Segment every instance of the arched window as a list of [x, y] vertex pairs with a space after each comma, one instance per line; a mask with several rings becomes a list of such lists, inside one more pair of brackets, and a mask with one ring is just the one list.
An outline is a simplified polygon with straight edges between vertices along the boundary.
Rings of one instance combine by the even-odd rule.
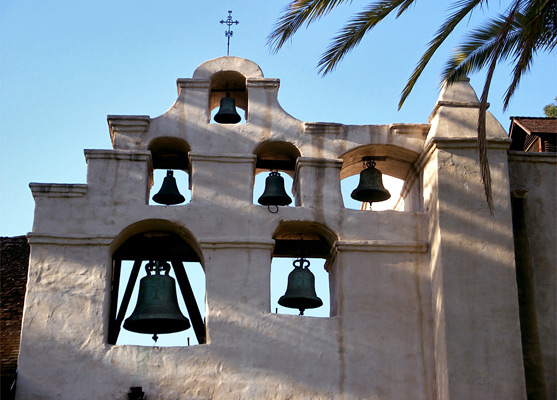
[[[330, 317], [330, 297], [329, 277], [324, 265], [331, 252], [331, 247], [337, 237], [328, 228], [313, 222], [291, 221], [281, 223], [273, 236], [275, 242], [271, 267], [271, 311], [276, 313], [298, 315], [303, 311], [303, 315], [319, 317]], [[298, 293], [297, 271], [291, 275], [295, 271], [307, 267], [315, 279], [315, 296], [322, 301], [322, 306], [313, 302], [313, 293], [303, 295], [309, 298], [311, 306], [303, 310], [296, 306], [300, 304], [296, 298], [290, 303], [289, 298]], [[300, 286], [303, 293], [307, 293], [305, 283]], [[308, 279], [307, 275], [302, 274], [301, 280]]]
[[[108, 335], [108, 344], [153, 345], [153, 338], [157, 335], [156, 342], [157, 346], [186, 346], [190, 344], [203, 344], [206, 340], [204, 317], [205, 277], [198, 248], [188, 236], [176, 233], [171, 224], [165, 221], [158, 221], [143, 222], [129, 228], [121, 235], [126, 239], [118, 239], [118, 244], [112, 255], [111, 296]], [[176, 296], [178, 304], [164, 301], [162, 307], [166, 310], [171, 310], [176, 315], [181, 314], [190, 320], [184, 324], [191, 325], [190, 329], [174, 333], [161, 332], [164, 328], [155, 323], [147, 326], [154, 332], [138, 332], [131, 329], [125, 330], [125, 322], [137, 308], [139, 287], [144, 293], [153, 294], [154, 298], [163, 298]], [[141, 279], [156, 276], [155, 266], [166, 265], [167, 272], [160, 269], [160, 275], [167, 274], [174, 280], [175, 284], [158, 286], [159, 282], [168, 280], [155, 278], [155, 292], [140, 285]], [[160, 314], [158, 310], [152, 320], [158, 319]], [[148, 324], [152, 319], [146, 317]]]
[[[153, 140], [148, 147], [152, 154], [153, 176], [153, 183], [149, 197], [149, 205], [167, 205], [165, 198], [161, 199], [153, 198], [158, 193], [160, 197], [161, 190], [168, 192], [170, 187], [173, 194], [175, 189], [183, 198], [176, 198], [176, 202], [170, 204], [175, 205], [188, 203], [191, 199], [188, 155], [190, 148], [186, 142], [178, 138], [162, 137]], [[170, 176], [170, 181], [164, 179]], [[168, 185], [175, 185], [173, 188]]]
[[254, 151], [254, 153], [257, 157], [255, 173], [254, 192], [253, 204], [258, 204], [258, 200], [264, 192], [266, 187], [266, 181], [270, 172], [278, 172], [284, 181], [284, 187], [286, 194], [291, 198], [292, 202], [288, 205], [294, 206], [294, 201], [292, 193], [293, 178], [296, 166], [296, 161], [300, 154], [299, 150], [292, 143], [277, 141], [267, 141], [258, 145]]
[[246, 85], [246, 78], [240, 73], [233, 71], [222, 71], [211, 76], [211, 82], [209, 98], [209, 108], [210, 122], [215, 123], [214, 117], [220, 109], [221, 101], [224, 97], [229, 97], [234, 100], [229, 103], [229, 106], [232, 102], [236, 108], [244, 111], [239, 113], [238, 113], [240, 120], [235, 122], [228, 122], [231, 123], [245, 123], [248, 116], [247, 102], [248, 95]]
[[384, 188], [390, 193], [391, 197], [387, 200], [380, 202], [371, 203], [365, 202], [361, 202], [352, 198], [351, 195], [352, 191], [359, 185], [360, 179], [360, 175], [356, 174], [343, 179], [341, 182], [341, 188], [343, 196], [343, 200], [345, 208], [360, 210], [370, 210], [374, 211], [391, 210], [404, 210], [404, 200], [401, 196], [401, 191], [404, 184], [403, 180], [383, 173], [382, 178]]
[[[361, 146], [353, 149], [341, 156], [343, 160], [343, 165], [340, 173], [342, 194], [345, 207], [350, 209], [378, 211], [385, 210], [408, 211], [420, 211], [422, 203], [420, 181], [415, 174], [415, 169], [413, 165], [420, 155], [410, 150], [392, 145], [382, 145]], [[381, 177], [383, 188], [390, 193], [390, 198], [370, 203], [353, 199], [351, 195], [361, 182], [361, 174], [365, 169], [372, 170]], [[375, 181], [373, 188], [378, 187], [379, 183]]]

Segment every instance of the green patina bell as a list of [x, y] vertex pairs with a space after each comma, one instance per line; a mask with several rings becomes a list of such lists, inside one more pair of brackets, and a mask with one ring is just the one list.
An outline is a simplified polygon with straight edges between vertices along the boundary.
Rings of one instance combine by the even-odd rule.
[[286, 206], [292, 202], [292, 200], [287, 194], [285, 190], [284, 180], [277, 171], [273, 171], [266, 179], [265, 184], [265, 188], [264, 192], [258, 200], [259, 204], [266, 205]]
[[[147, 276], [141, 279], [136, 307], [130, 317], [125, 320], [123, 327], [128, 330], [133, 332], [147, 334], [154, 334], [155, 341], [157, 334], [173, 333], [187, 330], [191, 326], [188, 318], [183, 315], [179, 308], [177, 299], [176, 284], [174, 278], [168, 275], [170, 268], [168, 262], [161, 263], [157, 262], [149, 262], [146, 266]], [[164, 276], [160, 272], [165, 272]]]
[[364, 158], [365, 168], [360, 174], [360, 179], [358, 187], [351, 192], [351, 197], [355, 200], [362, 202], [370, 202], [368, 203], [385, 201], [391, 197], [390, 193], [384, 187], [382, 181], [382, 174], [379, 170], [375, 168], [375, 161]]
[[315, 277], [309, 269], [310, 262], [303, 258], [294, 260], [293, 264], [295, 268], [288, 276], [288, 283], [286, 292], [278, 301], [279, 305], [289, 308], [300, 309], [300, 315], [302, 315], [306, 309], [310, 309], [317, 308], [323, 305], [322, 300], [317, 296], [315, 288]]
[[241, 121], [241, 116], [237, 113], [235, 105], [235, 100], [229, 95], [231, 94], [227, 92], [225, 97], [220, 100], [220, 106], [219, 111], [215, 114], [214, 119], [217, 123], [224, 124], [235, 124]]
[[167, 176], [164, 178], [163, 183], [159, 192], [153, 196], [153, 201], [154, 201], [160, 204], [170, 205], [179, 204], [185, 201], [185, 199], [180, 193], [177, 186], [176, 180], [173, 175], [173, 170], [167, 170]]

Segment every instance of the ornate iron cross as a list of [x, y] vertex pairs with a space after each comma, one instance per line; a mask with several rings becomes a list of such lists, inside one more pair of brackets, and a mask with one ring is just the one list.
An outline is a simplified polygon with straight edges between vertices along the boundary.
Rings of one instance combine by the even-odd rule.
[[229, 55], [230, 39], [233, 35], [233, 31], [231, 31], [231, 26], [235, 24], [239, 24], [238, 20], [233, 21], [231, 15], [232, 11], [229, 10], [228, 13], [229, 14], [226, 20], [221, 20], [220, 22], [221, 24], [225, 24], [229, 27], [227, 31], [225, 31], [225, 36], [226, 36], [228, 40], [227, 47], [227, 56]]

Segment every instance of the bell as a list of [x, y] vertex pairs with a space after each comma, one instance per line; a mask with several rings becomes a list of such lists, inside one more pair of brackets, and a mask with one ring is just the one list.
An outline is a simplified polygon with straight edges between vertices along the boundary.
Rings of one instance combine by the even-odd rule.
[[167, 175], [164, 179], [161, 188], [158, 193], [153, 196], [153, 201], [154, 201], [160, 204], [171, 205], [178, 204], [184, 202], [185, 198], [179, 193], [177, 186], [176, 180], [173, 176], [173, 171], [168, 169]]
[[390, 193], [384, 187], [382, 181], [382, 174], [379, 170], [375, 168], [375, 161], [364, 159], [364, 162], [366, 167], [360, 174], [360, 179], [358, 187], [351, 192], [351, 197], [355, 200], [362, 202], [370, 202], [368, 203], [385, 201], [391, 197]]
[[[146, 266], [147, 276], [141, 279], [136, 307], [132, 314], [124, 322], [123, 328], [133, 332], [148, 334], [154, 334], [153, 338], [156, 342], [157, 334], [162, 334], [178, 332], [186, 330], [191, 326], [188, 318], [183, 315], [179, 308], [177, 299], [175, 279], [168, 275], [170, 268], [168, 262], [161, 263], [157, 262], [149, 262]], [[166, 275], [160, 275], [163, 270]]]
[[315, 278], [312, 272], [308, 269], [310, 262], [303, 258], [294, 260], [293, 264], [295, 268], [288, 276], [288, 284], [286, 292], [278, 301], [279, 305], [289, 308], [300, 309], [300, 315], [302, 315], [306, 309], [310, 309], [317, 308], [323, 305], [322, 300], [316, 295], [315, 286]]
[[240, 115], [236, 112], [235, 101], [227, 91], [225, 98], [224, 96], [220, 101], [220, 106], [219, 111], [215, 114], [214, 119], [217, 123], [226, 124], [234, 124], [238, 123], [241, 119]]
[[284, 187], [284, 180], [277, 171], [273, 171], [266, 179], [265, 184], [265, 188], [264, 192], [258, 200], [258, 204], [270, 206], [268, 205], [284, 206], [290, 204], [292, 201], [290, 197], [287, 194]]

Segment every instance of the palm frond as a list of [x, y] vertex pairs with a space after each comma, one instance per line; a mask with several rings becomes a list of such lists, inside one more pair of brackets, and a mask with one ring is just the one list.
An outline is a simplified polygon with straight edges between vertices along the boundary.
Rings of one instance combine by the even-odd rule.
[[410, 0], [412, 1], [407, 1], [400, 5], [399, 9], [396, 15], [397, 18], [401, 16], [411, 5], [415, 3], [415, 0]]
[[460, 22], [476, 7], [487, 1], [488, 0], [461, 0], [453, 3], [454, 11], [439, 29], [434, 39], [428, 44], [428, 48], [421, 58], [417, 66], [414, 70], [405, 87], [402, 92], [398, 107], [401, 108], [404, 102], [412, 90], [419, 77], [437, 50]]
[[521, 0], [515, 0], [515, 2], [510, 10], [505, 17], [505, 21], [501, 27], [498, 36], [495, 40], [495, 47], [492, 55], [480, 101], [480, 106], [478, 120], [478, 135], [477, 142], [479, 157], [480, 170], [486, 198], [491, 215], [494, 209], [491, 183], [490, 168], [487, 154], [486, 131], [486, 124], [487, 104], [489, 91], [495, 68], [505, 47], [505, 41], [512, 28], [521, 4]]
[[319, 72], [325, 75], [333, 70], [340, 61], [362, 40], [366, 33], [374, 27], [398, 7], [406, 7], [416, 0], [391, 0], [389, 1], [383, 1], [368, 5], [363, 11], [356, 14], [332, 41], [331, 44], [323, 55], [318, 64]]
[[527, 2], [522, 13], [518, 14], [516, 18], [520, 27], [520, 42], [517, 47], [516, 55], [514, 64], [512, 81], [506, 91], [504, 99], [503, 110], [507, 108], [511, 98], [518, 86], [523, 75], [530, 70], [533, 60], [535, 54], [538, 49], [551, 51], [557, 43], [557, 34], [555, 18], [557, 15], [557, 2], [548, 0], [535, 0]]
[[327, 14], [338, 5], [348, 2], [352, 2], [352, 0], [294, 0], [285, 7], [283, 14], [276, 23], [273, 30], [267, 38], [267, 44], [273, 52], [277, 52], [297, 31], [304, 23], [308, 25]]
[[[484, 25], [470, 32], [465, 39], [455, 50], [452, 57], [445, 64], [441, 76], [443, 82], [451, 84], [457, 81], [463, 77], [487, 67], [491, 61], [498, 43], [497, 41], [505, 22], [504, 16], [498, 16], [487, 21]], [[519, 45], [520, 37], [520, 32], [518, 25], [515, 21], [510, 32], [508, 33], [499, 57], [502, 60], [506, 59], [512, 55]]]

